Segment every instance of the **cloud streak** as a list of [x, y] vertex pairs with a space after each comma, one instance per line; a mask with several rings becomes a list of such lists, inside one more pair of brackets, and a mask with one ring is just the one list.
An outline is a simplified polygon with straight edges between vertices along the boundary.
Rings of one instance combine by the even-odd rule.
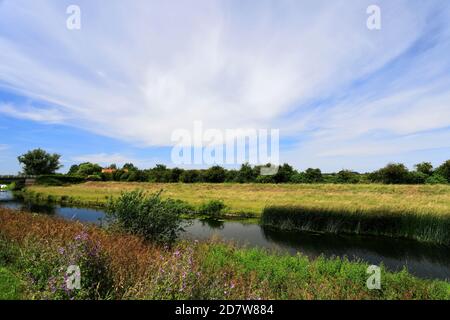
[[[301, 141], [289, 152], [293, 155], [311, 151], [316, 158], [331, 155], [367, 155], [393, 152], [393, 142], [405, 145], [397, 150], [409, 150], [412, 145], [404, 136], [426, 132], [427, 139], [418, 147], [426, 148], [427, 142], [439, 137], [428, 131], [450, 127], [450, 97], [447, 55], [449, 51], [449, 5], [444, 1], [430, 1], [412, 4], [408, 1], [380, 1], [382, 12], [382, 30], [377, 33], [366, 29], [366, 8], [372, 1], [265, 1], [252, 2], [222, 1], [170, 2], [136, 0], [125, 4], [121, 1], [96, 2], [78, 1], [82, 11], [82, 30], [69, 32], [65, 27], [67, 1], [48, 1], [36, 2], [16, 0], [3, 2], [0, 9], [0, 87], [26, 97], [30, 103], [21, 104], [5, 101], [0, 107], [0, 114], [45, 123], [62, 123], [141, 146], [171, 146], [171, 133], [178, 128], [191, 128], [194, 120], [201, 120], [211, 128], [281, 128], [282, 137]], [[442, 142], [427, 145], [449, 147], [449, 143]]]

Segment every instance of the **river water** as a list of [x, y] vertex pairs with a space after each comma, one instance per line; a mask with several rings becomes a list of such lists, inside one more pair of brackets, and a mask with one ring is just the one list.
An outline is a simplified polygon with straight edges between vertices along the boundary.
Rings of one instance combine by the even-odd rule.
[[[322, 255], [326, 257], [346, 257], [351, 261], [359, 260], [376, 265], [384, 264], [388, 270], [397, 271], [407, 268], [410, 273], [422, 278], [438, 279], [450, 281], [450, 248], [446, 247], [405, 240], [388, 238], [317, 234], [306, 232], [291, 232], [271, 230], [262, 227], [256, 222], [233, 220], [229, 221], [201, 220], [196, 219], [191, 221], [180, 236], [182, 239], [207, 240], [214, 236], [218, 237], [225, 241], [231, 241], [241, 246], [266, 248], [270, 251], [283, 252], [291, 254], [301, 253], [311, 258], [315, 258]], [[62, 207], [58, 205], [38, 204], [15, 199], [10, 192], [0, 192], [0, 206], [49, 215], [82, 222], [100, 224], [104, 223], [104, 212], [100, 210], [81, 208]]]

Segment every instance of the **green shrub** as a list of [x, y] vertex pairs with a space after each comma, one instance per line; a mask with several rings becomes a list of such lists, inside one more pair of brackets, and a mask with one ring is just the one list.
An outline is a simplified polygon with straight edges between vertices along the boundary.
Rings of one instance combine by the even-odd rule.
[[385, 184], [405, 184], [409, 183], [410, 173], [404, 164], [398, 163], [391, 163], [383, 168], [370, 174], [370, 180], [373, 182], [381, 182]]
[[102, 181], [102, 177], [99, 175], [90, 175], [88, 176], [87, 176], [86, 180], [89, 181]]
[[270, 184], [275, 183], [275, 181], [272, 175], [259, 175], [255, 180], [256, 183], [263, 183]]
[[338, 172], [336, 176], [336, 182], [339, 183], [349, 183], [354, 184], [359, 182], [359, 175], [356, 173], [349, 170], [342, 170]]
[[448, 182], [446, 178], [441, 175], [437, 173], [434, 173], [432, 176], [427, 178], [426, 181], [427, 184], [447, 184]]
[[210, 200], [210, 201], [201, 205], [199, 209], [199, 214], [207, 216], [213, 218], [217, 218], [221, 216], [223, 211], [226, 207], [223, 201], [219, 200]]
[[422, 172], [412, 171], [414, 172], [409, 172], [408, 176], [408, 180], [407, 183], [412, 184], [424, 184], [429, 177], [429, 176]]
[[76, 184], [85, 182], [86, 180], [84, 177], [80, 176], [70, 175], [57, 174], [53, 175], [42, 175], [37, 178], [36, 181], [37, 184], [53, 186], [60, 186], [66, 184]]
[[144, 191], [136, 190], [135, 191], [122, 193], [120, 197], [114, 200], [111, 197], [107, 206], [107, 213], [109, 218], [122, 229], [128, 232], [142, 236], [147, 240], [162, 244], [172, 244], [176, 239], [179, 232], [183, 230], [183, 221], [181, 216], [180, 203], [173, 200], [164, 200], [160, 197], [162, 191], [148, 196]]

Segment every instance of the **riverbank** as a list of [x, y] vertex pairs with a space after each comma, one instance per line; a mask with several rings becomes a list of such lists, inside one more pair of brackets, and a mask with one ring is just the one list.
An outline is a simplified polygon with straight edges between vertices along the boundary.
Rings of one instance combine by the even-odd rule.
[[[334, 299], [450, 299], [450, 284], [442, 281], [421, 280], [412, 276], [406, 272], [392, 273], [382, 270], [381, 290], [369, 290], [366, 285], [368, 264], [353, 263], [343, 259], [309, 259], [303, 256], [293, 256], [272, 254], [258, 249], [241, 249], [218, 242], [195, 242], [179, 241], [170, 249], [146, 243], [137, 237], [81, 224], [27, 213], [20, 213], [0, 208], [0, 249], [3, 267], [18, 270], [27, 282], [28, 295], [36, 299], [96, 298], [101, 299]], [[67, 292], [61, 289], [66, 264], [82, 264], [84, 279], [82, 291]]]

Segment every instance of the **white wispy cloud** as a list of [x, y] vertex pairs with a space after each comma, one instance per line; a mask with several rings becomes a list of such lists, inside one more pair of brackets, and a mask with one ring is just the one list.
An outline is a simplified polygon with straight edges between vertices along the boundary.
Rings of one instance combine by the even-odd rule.
[[[398, 136], [398, 143], [405, 143], [400, 136], [449, 126], [449, 90], [440, 88], [438, 74], [448, 66], [445, 59], [450, 27], [445, 9], [449, 7], [442, 1], [430, 1], [412, 4], [408, 1], [378, 1], [382, 9], [382, 31], [369, 31], [366, 27], [366, 9], [373, 1], [260, 1], [256, 2], [220, 1], [170, 2], [137, 0], [125, 3], [121, 1], [96, 2], [78, 1], [82, 14], [82, 30], [69, 32], [65, 27], [67, 1], [35, 1], [16, 0], [3, 2], [0, 8], [0, 86], [30, 98], [30, 104], [0, 105], [0, 114], [42, 122], [63, 123], [144, 146], [170, 145], [171, 132], [178, 128], [191, 128], [194, 120], [201, 120], [210, 128], [282, 128], [282, 136], [307, 137], [308, 141], [295, 147], [294, 153], [312, 152], [318, 157], [333, 154], [391, 152], [392, 147], [385, 147], [369, 133], [381, 131]], [[435, 35], [437, 43], [417, 58], [416, 70], [395, 74], [396, 66], [389, 65], [414, 46], [427, 30], [430, 18], [435, 11], [441, 12], [443, 24]], [[351, 89], [353, 83], [378, 72], [384, 68], [392, 71], [378, 82], [390, 81], [392, 90], [381, 91], [375, 79], [371, 87], [346, 95], [342, 91]], [[339, 97], [323, 107], [310, 103], [335, 96]], [[101, 153], [94, 162], [121, 162], [120, 155], [113, 161]], [[425, 86], [418, 81], [418, 73], [431, 79]], [[444, 141], [438, 145], [449, 146]]]

